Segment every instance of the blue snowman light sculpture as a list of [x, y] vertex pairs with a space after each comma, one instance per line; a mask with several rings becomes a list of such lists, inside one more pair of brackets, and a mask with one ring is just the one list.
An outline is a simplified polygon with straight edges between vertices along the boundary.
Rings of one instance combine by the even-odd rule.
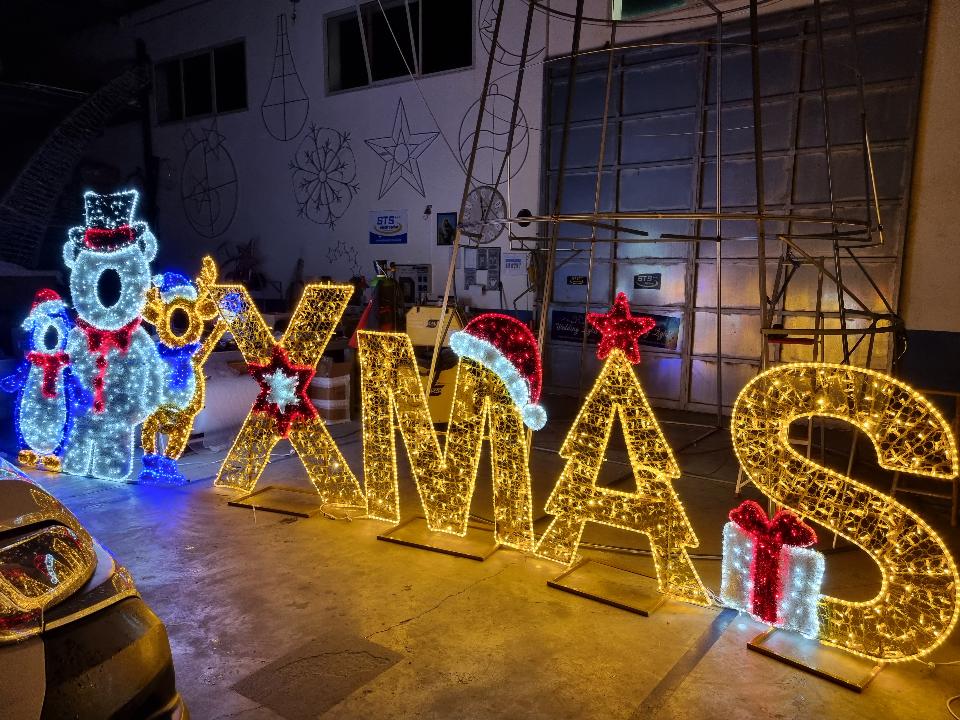
[[31, 311], [21, 327], [28, 333], [28, 349], [25, 362], [19, 366], [16, 372], [0, 381], [0, 386], [4, 391], [18, 394], [15, 405], [15, 423], [19, 447], [18, 463], [27, 467], [37, 467], [50, 471], [60, 471], [63, 452], [71, 433], [74, 419], [91, 405], [92, 397], [85, 392], [70, 368], [68, 355], [65, 351], [69, 334], [74, 325], [60, 296], [52, 289], [42, 289], [36, 292]]

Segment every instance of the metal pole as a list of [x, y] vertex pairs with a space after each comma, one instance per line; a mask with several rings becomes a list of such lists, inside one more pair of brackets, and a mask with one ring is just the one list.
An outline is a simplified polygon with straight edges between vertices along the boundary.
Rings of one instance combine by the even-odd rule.
[[[439, 349], [445, 336], [442, 330], [447, 310], [450, 292], [455, 279], [455, 268], [461, 240], [461, 222], [457, 224], [441, 309], [440, 320], [438, 324], [439, 331], [435, 341], [428, 378], [427, 393], [432, 386]], [[473, 171], [488, 94], [495, 53], [491, 52], [488, 59], [471, 152], [467, 167], [459, 212], [462, 219], [465, 204], [471, 188]], [[499, 0], [498, 10], [490, 46], [495, 47], [499, 37], [504, 4], [504, 0]]]
[[[758, 276], [761, 328], [768, 328], [767, 308], [765, 226], [764, 217], [765, 209], [762, 122], [762, 113], [760, 91], [758, 11], [757, 0], [750, 0], [750, 31], [753, 121], [756, 198], [758, 214], [757, 225]], [[763, 335], [761, 345], [760, 369], [765, 371], [768, 355], [767, 338]]]
[[[600, 212], [602, 181], [606, 147], [606, 139], [615, 52], [614, 47], [616, 38], [617, 22], [612, 20], [611, 26], [605, 98], [602, 119], [594, 203], [594, 215]], [[589, 311], [592, 298], [592, 281], [597, 231], [597, 224], [592, 224], [591, 229], [591, 239], [584, 310], [584, 326], [581, 341], [579, 360], [579, 368], [583, 368], [587, 337], [586, 315]], [[578, 400], [582, 398], [583, 371], [578, 374]], [[616, 266], [611, 263], [610, 268], [611, 275], [615, 272]]]
[[715, 257], [716, 309], [716, 420], [718, 428], [722, 426], [723, 391], [722, 386], [722, 318], [721, 314], [722, 302], [722, 221], [719, 216], [722, 211], [722, 48], [723, 41], [722, 13], [710, 0], [704, 0], [705, 4], [716, 13], [715, 61], [716, 65], [715, 78], [716, 85], [715, 96], [715, 166], [715, 205], [717, 214], [716, 223]]
[[[554, 217], [559, 216], [562, 206], [564, 179], [564, 172], [568, 147], [569, 129], [571, 119], [576, 81], [576, 72], [583, 18], [584, 0], [577, 0], [576, 11], [573, 32], [572, 51], [570, 55], [568, 67], [568, 91], [566, 101], [556, 188], [554, 202]], [[539, 348], [543, 351], [547, 322], [547, 318], [553, 284], [554, 267], [556, 260], [556, 250], [559, 234], [559, 220], [552, 223], [544, 282], [544, 290], [540, 307], [541, 314], [537, 339]]]
[[[830, 125], [830, 117], [825, 75], [822, 17], [820, 0], [814, 0], [814, 11], [817, 43], [821, 109], [824, 134], [826, 169], [831, 219], [836, 216], [836, 208], [832, 170], [832, 149]], [[832, 246], [837, 282], [837, 292], [838, 308], [840, 316], [840, 326], [845, 329], [845, 313], [844, 290], [842, 278], [842, 269], [838, 239], [835, 236], [832, 240]], [[848, 364], [850, 360], [850, 352], [847, 334], [841, 335], [844, 363]], [[833, 224], [832, 229], [835, 234], [838, 227]]]

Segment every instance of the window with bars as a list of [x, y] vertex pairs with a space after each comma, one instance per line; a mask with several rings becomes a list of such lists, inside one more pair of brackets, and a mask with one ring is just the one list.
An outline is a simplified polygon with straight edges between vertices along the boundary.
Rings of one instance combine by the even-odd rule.
[[473, 61], [472, 0], [376, 0], [326, 18], [327, 83], [331, 92], [356, 88], [411, 75], [418, 76], [472, 67]]
[[154, 71], [154, 89], [157, 121], [161, 123], [172, 122], [234, 111], [247, 109], [247, 90], [244, 40], [181, 57], [170, 59], [156, 64]]

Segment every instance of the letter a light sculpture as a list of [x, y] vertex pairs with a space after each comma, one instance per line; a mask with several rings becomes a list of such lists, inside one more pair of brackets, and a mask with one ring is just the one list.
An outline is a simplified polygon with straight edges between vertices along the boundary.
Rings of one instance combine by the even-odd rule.
[[[596, 522], [645, 534], [650, 540], [660, 591], [689, 602], [704, 605], [710, 604], [705, 589], [687, 553], [687, 548], [697, 548], [698, 540], [671, 483], [680, 476], [678, 466], [655, 418], [631, 364], [639, 361], [638, 337], [654, 327], [653, 319], [631, 315], [626, 296], [621, 292], [607, 314], [589, 313], [586, 319], [602, 333], [597, 356], [606, 361], [559, 452], [568, 461], [546, 505], [547, 512], [555, 516], [539, 543], [536, 552], [542, 557], [568, 564], [576, 560], [579, 544], [586, 522]], [[616, 415], [620, 417], [637, 489], [633, 494], [597, 486], [597, 480]]]
[[260, 386], [260, 392], [218, 474], [215, 485], [251, 491], [269, 461], [272, 449], [283, 438], [289, 439], [323, 501], [336, 504], [364, 506], [365, 499], [357, 479], [349, 468], [307, 395], [307, 389], [315, 373], [315, 368], [354, 289], [350, 285], [308, 284], [282, 338], [277, 342], [244, 287], [239, 285], [214, 285], [210, 290], [246, 361], [251, 374]]

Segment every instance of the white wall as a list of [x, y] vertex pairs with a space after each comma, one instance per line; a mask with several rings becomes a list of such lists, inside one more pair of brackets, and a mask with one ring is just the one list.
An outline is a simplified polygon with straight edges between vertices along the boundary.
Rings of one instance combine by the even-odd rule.
[[[461, 119], [481, 93], [486, 61], [485, 49], [475, 37], [474, 68], [427, 77], [417, 84], [409, 80], [328, 95], [325, 88], [324, 16], [354, 6], [349, 0], [307, 0], [298, 4], [296, 23], [286, 22], [298, 74], [311, 103], [307, 123], [295, 139], [280, 142], [267, 133], [260, 112], [273, 69], [276, 16], [291, 9], [289, 3], [268, 3], [261, 0], [212, 0], [171, 13], [184, 2], [161, 4], [132, 17], [127, 31], [144, 39], [153, 62], [241, 38], [246, 41], [249, 110], [219, 116], [216, 123], [239, 176], [239, 206], [234, 220], [225, 233], [211, 240], [199, 236], [185, 218], [179, 179], [185, 157], [184, 135], [210, 126], [211, 119], [155, 125], [153, 150], [173, 171], [174, 182], [161, 183], [158, 200], [161, 210], [158, 232], [161, 243], [174, 243], [189, 263], [222, 241], [243, 242], [257, 235], [266, 258], [264, 269], [270, 278], [288, 282], [298, 257], [304, 257], [307, 274], [347, 279], [352, 273], [350, 261], [328, 257], [328, 251], [340, 240], [357, 248], [359, 269], [370, 278], [374, 259], [383, 258], [401, 263], [433, 263], [433, 293], [443, 293], [451, 249], [437, 246], [435, 213], [459, 210], [465, 175], [456, 156]], [[359, 190], [334, 229], [299, 216], [289, 165], [312, 123], [348, 133], [358, 172]], [[426, 197], [400, 179], [382, 199], [378, 199], [384, 163], [363, 140], [391, 135], [398, 101], [402, 98], [412, 132], [442, 132], [418, 159]], [[523, 107], [531, 127], [527, 160], [508, 188], [512, 213], [524, 208], [539, 210], [539, 159], [542, 74], [539, 66], [530, 71], [524, 84]], [[368, 244], [368, 211], [406, 209], [409, 217], [409, 244], [392, 246]], [[519, 46], [525, 5], [513, 1], [504, 24], [505, 41]], [[457, 290], [464, 303], [484, 307], [498, 307], [497, 292], [464, 291], [460, 272]], [[508, 96], [516, 85], [512, 67], [495, 66], [500, 92]], [[503, 277], [508, 304], [526, 287], [526, 277]], [[538, 14], [533, 45], [543, 47], [544, 18]], [[424, 220], [423, 211], [429, 203], [435, 214]], [[506, 232], [496, 243], [507, 252]], [[497, 113], [510, 113], [501, 97]], [[531, 294], [518, 307], [529, 308]]]
[[[216, 123], [239, 176], [239, 201], [235, 219], [223, 234], [211, 240], [200, 236], [187, 221], [181, 199], [180, 177], [186, 153], [184, 135], [210, 126], [211, 118], [154, 126], [154, 151], [171, 177], [160, 186], [158, 235], [169, 256], [182, 256], [189, 272], [201, 256], [223, 242], [244, 242], [257, 235], [266, 258], [264, 269], [272, 279], [288, 282], [297, 258], [304, 257], [307, 274], [347, 278], [354, 263], [328, 253], [339, 242], [356, 247], [360, 272], [370, 276], [373, 259], [384, 258], [402, 263], [433, 263], [433, 294], [442, 293], [450, 251], [435, 243], [435, 213], [458, 210], [465, 175], [456, 156], [460, 127], [466, 109], [480, 96], [487, 54], [476, 34], [473, 68], [425, 78], [418, 85], [409, 79], [331, 95], [325, 88], [324, 16], [354, 7], [350, 0], [303, 0], [297, 4], [297, 22], [289, 22], [290, 3], [258, 0], [169, 0], [129, 17], [120, 29], [108, 28], [95, 41], [129, 57], [135, 37], [144, 39], [153, 62], [241, 38], [247, 43], [248, 110], [219, 116]], [[948, 0], [933, 0], [903, 293], [903, 307], [909, 328], [960, 330], [960, 311], [949, 302], [953, 263], [943, 261], [954, 251], [950, 218], [960, 194], [956, 154], [942, 150], [958, 146], [958, 127], [951, 120], [958, 95], [954, 66], [958, 51], [951, 39], [960, 29], [960, 7]], [[358, 169], [359, 190], [334, 230], [298, 216], [289, 164], [311, 123], [348, 133]], [[526, 164], [509, 185], [510, 212], [539, 208], [543, 59], [565, 55], [571, 45], [571, 22], [535, 14], [532, 51], [543, 49], [527, 69], [522, 107], [531, 128]], [[311, 102], [308, 122], [297, 138], [284, 142], [273, 139], [264, 127], [260, 110], [273, 68], [276, 16], [287, 12], [287, 27], [299, 77]], [[363, 140], [390, 134], [398, 101], [402, 97], [412, 132], [443, 132], [420, 157], [425, 198], [401, 180], [381, 199], [377, 198], [384, 164]], [[367, 242], [368, 211], [407, 209], [411, 242], [405, 246], [372, 246]], [[700, 20], [672, 23], [657, 15], [644, 25], [619, 29], [618, 44], [713, 22], [702, 9]], [[519, 52], [526, 6], [524, 0], [506, 0], [507, 14], [503, 21], [502, 44]], [[466, 304], [494, 308], [500, 303], [496, 293], [463, 290], [462, 273], [457, 271], [457, 292]], [[501, 94], [512, 94], [516, 67], [498, 63], [493, 67]], [[581, 47], [599, 47], [609, 39], [607, 27], [586, 24]], [[525, 277], [503, 277], [508, 304], [527, 286]], [[608, 0], [587, 0], [587, 15], [607, 16]], [[768, 7], [771, 12], [806, 4], [806, 0], [786, 0]], [[551, 0], [553, 7], [572, 12], [576, 0]], [[474, 18], [496, 0], [474, 0]], [[741, 6], [743, 0], [726, 0], [720, 7]], [[528, 293], [519, 306], [528, 309], [534, 296]], [[429, 203], [434, 215], [425, 220], [422, 212]], [[507, 252], [506, 232], [496, 244]], [[744, 16], [743, 12], [725, 15], [725, 21]], [[497, 113], [510, 110], [501, 102]]]

